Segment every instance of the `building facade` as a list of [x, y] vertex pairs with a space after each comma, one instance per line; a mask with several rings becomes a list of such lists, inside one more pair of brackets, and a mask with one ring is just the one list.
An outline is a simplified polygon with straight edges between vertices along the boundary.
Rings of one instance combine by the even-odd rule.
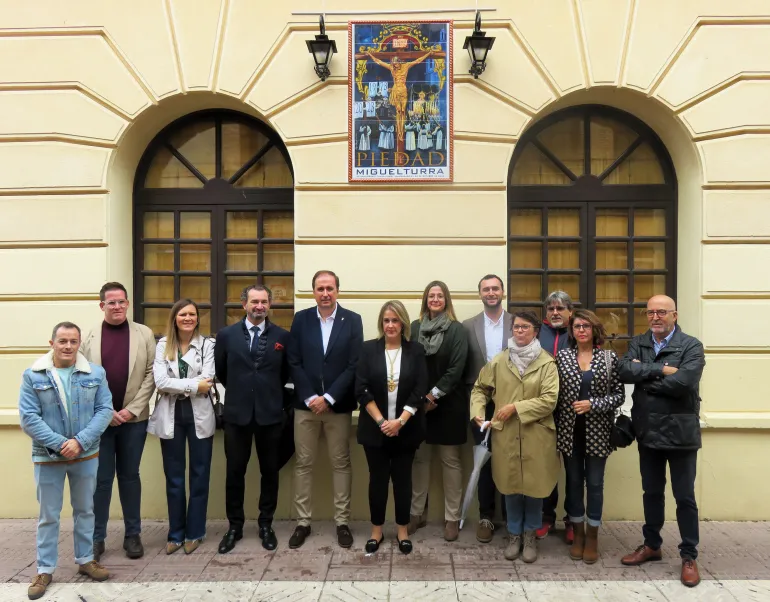
[[[496, 38], [484, 74], [474, 80], [461, 44], [473, 28], [473, 12], [414, 13], [415, 9], [446, 9], [447, 0], [388, 1], [388, 14], [356, 16], [362, 2], [326, 0], [326, 32], [338, 45], [328, 80], [317, 79], [305, 42], [318, 32], [317, 17], [292, 14], [321, 8], [306, 0], [272, 3], [253, 0], [137, 0], [128, 4], [91, 1], [17, 3], [3, 0], [0, 36], [0, 165], [0, 374], [7, 385], [0, 397], [0, 450], [6, 459], [0, 517], [34, 515], [35, 497], [27, 438], [19, 431], [16, 404], [21, 372], [45, 351], [52, 324], [67, 319], [86, 327], [99, 320], [98, 289], [108, 279], [128, 284], [135, 318], [160, 333], [173, 300], [186, 295], [202, 302], [204, 329], [212, 332], [240, 317], [239, 290], [257, 278], [276, 292], [275, 321], [288, 326], [294, 310], [312, 305], [311, 275], [320, 268], [335, 270], [341, 278], [341, 304], [362, 314], [368, 338], [376, 334], [376, 315], [384, 299], [399, 298], [416, 315], [423, 287], [433, 278], [447, 281], [462, 320], [480, 311], [475, 285], [484, 273], [506, 274], [509, 307], [538, 307], [545, 292], [560, 287], [605, 319], [617, 350], [647, 325], [641, 310], [648, 295], [665, 292], [677, 299], [683, 329], [704, 341], [708, 361], [702, 384], [704, 435], [696, 490], [704, 519], [765, 519], [770, 486], [760, 477], [770, 470], [770, 400], [762, 377], [770, 359], [770, 191], [770, 22], [765, 1], [561, 0], [484, 2], [483, 29]], [[454, 177], [452, 183], [348, 183], [348, 20], [360, 19], [454, 20]], [[613, 454], [607, 466], [605, 514], [608, 519], [639, 519], [642, 514], [637, 454], [632, 447]], [[144, 516], [163, 517], [166, 511], [159, 446], [150, 438], [143, 462]], [[209, 516], [224, 517], [224, 454], [217, 438]], [[367, 517], [365, 459], [354, 445], [354, 518]], [[331, 516], [330, 484], [316, 478], [318, 515]], [[291, 478], [284, 470], [279, 508], [290, 508]], [[252, 467], [250, 513], [256, 512], [256, 467]], [[439, 517], [440, 496], [434, 495], [431, 510]]]

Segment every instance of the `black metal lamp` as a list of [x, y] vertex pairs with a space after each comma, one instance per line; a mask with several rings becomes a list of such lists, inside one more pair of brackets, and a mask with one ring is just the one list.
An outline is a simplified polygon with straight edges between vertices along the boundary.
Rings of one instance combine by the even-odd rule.
[[325, 26], [323, 14], [320, 17], [320, 35], [316, 35], [314, 40], [307, 40], [306, 43], [309, 51], [313, 56], [315, 64], [315, 71], [319, 78], [324, 82], [330, 75], [329, 64], [333, 55], [337, 50], [335, 41], [328, 38], [325, 34]]
[[495, 37], [486, 37], [486, 33], [481, 30], [481, 17], [480, 12], [476, 12], [475, 27], [471, 36], [467, 36], [462, 49], [467, 49], [472, 63], [469, 73], [476, 78], [485, 71], [487, 54], [494, 44]]

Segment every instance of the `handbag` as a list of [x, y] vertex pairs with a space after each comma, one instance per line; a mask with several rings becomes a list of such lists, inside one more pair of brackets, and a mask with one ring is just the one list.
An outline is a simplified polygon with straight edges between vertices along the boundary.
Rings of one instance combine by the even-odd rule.
[[[610, 445], [614, 448], [624, 448], [629, 446], [635, 439], [635, 435], [631, 418], [625, 415], [619, 407], [610, 434]], [[607, 396], [610, 396], [611, 384], [611, 356], [609, 351], [604, 350], [605, 362], [607, 373]]]
[[[216, 386], [217, 382], [216, 376], [213, 376], [212, 381], [212, 386], [208, 391], [207, 395], [211, 403], [215, 419], [215, 428], [219, 430], [223, 429], [223, 417], [224, 407], [221, 401], [220, 394]], [[204, 356], [205, 346], [208, 339], [204, 338], [203, 347], [202, 345], [201, 355]]]

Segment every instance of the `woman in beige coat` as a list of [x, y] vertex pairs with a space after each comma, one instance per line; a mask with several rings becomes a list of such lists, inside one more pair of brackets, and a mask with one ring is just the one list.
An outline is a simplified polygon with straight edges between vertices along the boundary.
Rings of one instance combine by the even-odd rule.
[[558, 375], [554, 359], [541, 348], [537, 337], [541, 322], [533, 312], [513, 312], [512, 336], [507, 347], [482, 369], [473, 389], [470, 412], [476, 425], [483, 428], [485, 407], [490, 400], [494, 402], [495, 414], [489, 425], [492, 429], [493, 478], [497, 488], [505, 497], [509, 542], [504, 554], [507, 559], [514, 560], [520, 555], [525, 562], [534, 562], [537, 558], [536, 530], [541, 526], [542, 499], [548, 496], [557, 482], [560, 464], [556, 444], [556, 433], [553, 413], [558, 397]]

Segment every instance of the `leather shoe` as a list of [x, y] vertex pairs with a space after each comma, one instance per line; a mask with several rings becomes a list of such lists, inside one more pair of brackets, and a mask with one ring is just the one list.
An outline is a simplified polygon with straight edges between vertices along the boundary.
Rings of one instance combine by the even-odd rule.
[[350, 548], [353, 543], [353, 537], [351, 531], [347, 525], [338, 525], [337, 530], [338, 544], [343, 548]]
[[259, 536], [262, 541], [263, 548], [269, 551], [275, 550], [277, 547], [277, 539], [274, 531], [271, 526], [262, 526], [259, 530]]
[[105, 552], [105, 541], [99, 542], [94, 542], [93, 547], [93, 552], [94, 558], [98, 563], [101, 559], [101, 557]]
[[402, 554], [407, 555], [411, 553], [413, 549], [413, 545], [410, 539], [399, 540], [397, 537], [398, 547]]
[[700, 577], [696, 561], [688, 558], [683, 558], [682, 563], [681, 580], [682, 584], [688, 587], [696, 587], [700, 582]]
[[628, 566], [637, 566], [649, 561], [658, 561], [662, 559], [661, 549], [655, 550], [643, 544], [637, 547], [635, 551], [624, 556], [621, 560], [621, 564]]
[[126, 556], [130, 559], [139, 559], [145, 554], [140, 535], [136, 534], [124, 538], [123, 548], [126, 552]]
[[301, 547], [304, 543], [306, 538], [311, 532], [311, 527], [309, 526], [298, 525], [290, 538], [289, 543], [289, 548], [294, 549]]
[[370, 539], [366, 542], [365, 547], [365, 552], [368, 554], [372, 554], [378, 551], [381, 544], [384, 540], [384, 536], [380, 536], [382, 537], [378, 540], [374, 539]]
[[241, 540], [243, 536], [242, 532], [234, 529], [229, 529], [225, 534], [219, 544], [218, 551], [221, 555], [229, 552], [234, 549], [236, 542]]

